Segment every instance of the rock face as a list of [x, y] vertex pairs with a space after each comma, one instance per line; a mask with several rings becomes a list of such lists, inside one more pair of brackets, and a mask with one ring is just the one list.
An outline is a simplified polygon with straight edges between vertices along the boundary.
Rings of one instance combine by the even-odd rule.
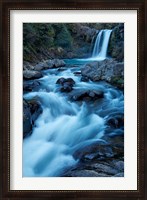
[[82, 76], [91, 79], [89, 80], [96, 81], [103, 80], [113, 84], [116, 82], [121, 87], [123, 87], [124, 69], [124, 63], [117, 63], [119, 62], [112, 60], [114, 59], [107, 59], [103, 61], [97, 61], [91, 62], [85, 65], [85, 66], [81, 71]]
[[24, 138], [31, 134], [32, 133], [32, 129], [34, 125], [35, 121], [42, 112], [42, 107], [41, 109], [40, 103], [35, 100], [29, 101], [23, 100], [23, 138]]
[[111, 57], [116, 59], [117, 61], [122, 62], [124, 59], [124, 25], [122, 24], [117, 25], [113, 30], [110, 38], [110, 40], [108, 50], [108, 52]]

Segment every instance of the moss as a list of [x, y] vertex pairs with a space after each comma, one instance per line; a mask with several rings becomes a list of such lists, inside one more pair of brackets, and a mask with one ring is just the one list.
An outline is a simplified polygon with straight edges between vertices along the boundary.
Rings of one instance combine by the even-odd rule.
[[111, 80], [111, 84], [112, 84], [121, 89], [125, 88], [124, 87], [124, 78], [121, 76], [115, 76], [117, 77], [113, 77]]

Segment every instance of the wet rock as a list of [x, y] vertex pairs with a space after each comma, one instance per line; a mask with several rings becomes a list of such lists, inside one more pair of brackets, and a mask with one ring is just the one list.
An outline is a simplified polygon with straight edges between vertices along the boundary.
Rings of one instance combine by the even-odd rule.
[[104, 92], [103, 91], [91, 90], [75, 90], [71, 95], [71, 99], [75, 101], [87, 100], [95, 100], [101, 98], [105, 97], [104, 96]]
[[99, 163], [96, 163], [91, 165], [94, 169], [95, 167], [95, 171], [100, 173], [104, 173], [112, 175], [114, 175], [118, 173], [118, 171], [114, 168], [108, 165]]
[[42, 73], [38, 71], [24, 70], [23, 73], [23, 78], [27, 80], [38, 79], [42, 77], [43, 77]]
[[57, 80], [56, 84], [60, 84], [61, 85], [60, 90], [62, 92], [71, 92], [73, 89], [73, 85], [74, 87], [75, 81], [71, 78], [66, 78], [66, 79], [62, 77]]
[[124, 63], [119, 63], [116, 61], [112, 59], [107, 59], [103, 61], [97, 61], [91, 62], [86, 64], [84, 68], [81, 69], [81, 73], [83, 77], [87, 77], [91, 80], [94, 81], [98, 81], [103, 80], [108, 82], [112, 84], [116, 83], [115, 82], [115, 79], [117, 79], [117, 85], [115, 86], [119, 86], [119, 84], [122, 88], [123, 84], [122, 84], [124, 77]]
[[30, 110], [31, 114], [31, 117], [32, 125], [34, 125], [35, 121], [39, 116], [42, 112], [41, 104], [35, 100], [30, 100], [32, 101], [29, 101]]
[[76, 151], [73, 155], [76, 159], [79, 159], [83, 161], [87, 160], [91, 160], [95, 159], [99, 160], [103, 160], [107, 158], [111, 158], [115, 156], [116, 154], [116, 153], [113, 148], [114, 147], [112, 147], [108, 145], [94, 144], [90, 144], [92, 145], [87, 146]]
[[67, 82], [73, 85], [75, 84], [75, 81], [71, 78], [67, 78], [66, 81]]
[[64, 175], [64, 176], [73, 177], [102, 177], [106, 175], [97, 172], [93, 170], [89, 170], [83, 169], [85, 170], [76, 170], [69, 172], [65, 174]]
[[43, 63], [40, 63], [35, 66], [34, 65], [34, 69], [38, 71], [43, 70], [47, 68], [48, 68], [48, 66], [46, 62], [41, 62]]
[[115, 168], [119, 170], [117, 171], [119, 171], [123, 172], [124, 170], [124, 162], [122, 161], [119, 161], [115, 162]]
[[89, 78], [85, 76], [82, 76], [81, 79], [82, 82], [88, 82], [89, 80]]
[[23, 66], [23, 70], [34, 70], [34, 66], [32, 65], [28, 62], [24, 62]]
[[45, 68], [57, 68], [62, 67], [66, 65], [64, 61], [59, 59], [51, 59], [53, 60], [48, 60], [46, 61], [47, 67]]
[[117, 174], [113, 176], [115, 177], [124, 177], [124, 173], [122, 172], [121, 173], [117, 173]]
[[71, 92], [73, 89], [73, 85], [69, 82], [65, 82], [60, 89], [61, 92]]
[[124, 126], [124, 115], [119, 114], [121, 115], [110, 116], [108, 119], [106, 124], [111, 127], [114, 128], [119, 128], [123, 126]]
[[31, 114], [29, 105], [27, 101], [23, 100], [23, 137], [25, 137], [30, 134], [31, 134], [32, 128], [31, 118]]
[[37, 89], [39, 89], [40, 83], [39, 81], [35, 81], [31, 82], [27, 81], [24, 81], [23, 84], [23, 91], [26, 92], [33, 91]]
[[67, 69], [63, 67], [62, 67], [58, 69], [59, 73], [61, 71], [65, 71]]
[[62, 86], [64, 82], [65, 84], [66, 80], [66, 79], [62, 77], [58, 79], [56, 83], [57, 84], [61, 84]]
[[32, 133], [32, 129], [35, 123], [35, 121], [39, 116], [42, 112], [42, 109], [40, 103], [38, 102], [34, 99], [28, 101], [24, 100], [23, 101], [23, 138], [27, 137], [28, 136]]
[[75, 76], [80, 76], [81, 75], [81, 71], [78, 71], [73, 73]]

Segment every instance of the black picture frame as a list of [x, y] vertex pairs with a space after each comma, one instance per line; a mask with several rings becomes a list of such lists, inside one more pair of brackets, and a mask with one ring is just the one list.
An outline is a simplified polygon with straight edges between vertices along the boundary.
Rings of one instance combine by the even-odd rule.
[[[147, 131], [146, 119], [147, 115], [146, 104], [146, 89], [147, 83], [146, 79], [147, 71], [146, 73], [147, 61], [146, 55], [147, 53], [147, 4], [144, 0], [97, 0], [72, 0], [70, 1], [66, 0], [62, 1], [58, 0], [45, 0], [41, 1], [35, 0], [30, 1], [28, 0], [20, 0], [22, 1], [14, 0], [2, 0], [0, 4], [1, 6], [1, 16], [0, 31], [1, 39], [1, 56], [0, 54], [1, 64], [0, 78], [1, 104], [0, 111], [1, 114], [0, 119], [1, 123], [0, 138], [0, 158], [1, 162], [0, 169], [0, 181], [1, 185], [0, 190], [2, 199], [49, 199], [119, 199], [147, 199], [147, 172], [146, 168], [147, 164], [147, 136], [145, 135]], [[138, 185], [137, 190], [133, 191], [130, 190], [120, 191], [109, 190], [105, 191], [92, 191], [88, 190], [84, 191], [41, 191], [37, 190], [25, 191], [10, 191], [10, 182], [9, 178], [10, 168], [10, 164], [9, 160], [10, 154], [10, 142], [9, 138], [10, 130], [10, 108], [11, 104], [10, 100], [10, 64], [9, 60], [10, 56], [10, 49], [9, 26], [10, 21], [9, 16], [10, 10], [31, 10], [38, 9], [40, 10], [45, 8], [48, 9], [58, 9], [79, 10], [86, 9], [93, 10], [91, 9], [112, 10], [124, 10], [122, 9], [133, 10], [131, 9], [137, 10], [137, 15], [138, 19], [137, 26], [138, 27], [137, 34], [142, 37], [138, 37], [137, 45], [138, 66], [137, 83], [137, 95], [138, 99], [137, 110], [137, 115], [138, 123], [137, 121], [138, 144], [138, 157], [140, 158], [137, 164], [138, 168]]]

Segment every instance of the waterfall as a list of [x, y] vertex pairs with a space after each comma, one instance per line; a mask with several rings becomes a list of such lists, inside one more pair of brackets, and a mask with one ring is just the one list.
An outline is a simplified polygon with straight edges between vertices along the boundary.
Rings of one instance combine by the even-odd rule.
[[104, 29], [106, 30], [101, 30], [98, 34], [95, 42], [92, 54], [92, 57], [98, 59], [102, 60], [106, 58], [107, 54], [108, 44], [109, 44], [109, 40], [112, 30]]

